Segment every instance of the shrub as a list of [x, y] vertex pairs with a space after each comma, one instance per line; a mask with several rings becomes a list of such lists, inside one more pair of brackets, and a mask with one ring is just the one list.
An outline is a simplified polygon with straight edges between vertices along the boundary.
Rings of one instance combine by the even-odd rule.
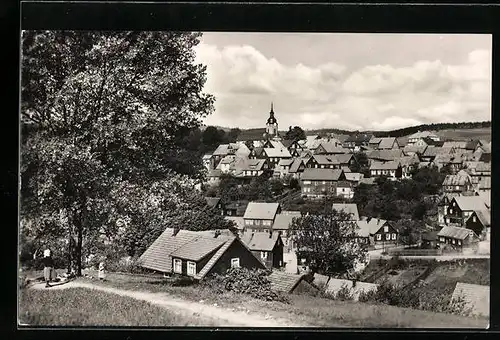
[[270, 272], [266, 270], [256, 269], [251, 270], [244, 268], [229, 268], [225, 274], [215, 274], [206, 280], [202, 282], [202, 286], [208, 288], [217, 293], [221, 294], [225, 292], [231, 292], [250, 295], [255, 298], [268, 301], [278, 301], [288, 303], [289, 301], [286, 295], [272, 290], [268, 276]]
[[170, 282], [169, 282], [171, 286], [178, 287], [183, 287], [190, 286], [196, 283], [196, 282], [193, 278], [184, 276], [174, 276]]
[[335, 295], [335, 299], [337, 300], [344, 301], [350, 301], [354, 300], [354, 297], [351, 291], [345, 283], [344, 283], [339, 290]]

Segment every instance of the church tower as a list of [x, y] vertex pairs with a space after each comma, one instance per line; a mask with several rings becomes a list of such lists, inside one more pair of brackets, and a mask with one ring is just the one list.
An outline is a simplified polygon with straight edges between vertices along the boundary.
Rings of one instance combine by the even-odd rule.
[[274, 115], [273, 107], [273, 103], [271, 103], [271, 107], [270, 114], [269, 118], [267, 119], [266, 128], [266, 134], [268, 138], [273, 138], [278, 136], [278, 123]]

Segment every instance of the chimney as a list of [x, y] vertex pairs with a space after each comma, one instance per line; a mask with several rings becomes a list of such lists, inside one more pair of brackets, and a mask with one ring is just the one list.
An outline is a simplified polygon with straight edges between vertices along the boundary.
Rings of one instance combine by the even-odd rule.
[[173, 233], [172, 236], [176, 236], [180, 230], [181, 229], [177, 226], [176, 225], [173, 229]]
[[271, 229], [269, 232], [269, 237], [271, 240], [272, 236], [273, 233]]

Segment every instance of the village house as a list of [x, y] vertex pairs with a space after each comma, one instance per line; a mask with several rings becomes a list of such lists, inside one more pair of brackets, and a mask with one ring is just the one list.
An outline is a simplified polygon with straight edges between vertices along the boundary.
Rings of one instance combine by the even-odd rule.
[[427, 149], [427, 146], [419, 146], [411, 145], [407, 145], [402, 149], [404, 154], [410, 156], [416, 155], [420, 157], [420, 156], [424, 154], [426, 149]]
[[480, 192], [491, 193], [491, 177], [482, 177], [477, 186], [477, 192]]
[[289, 168], [288, 173], [293, 177], [291, 178], [300, 179], [303, 172], [305, 168], [305, 165], [302, 159], [298, 158], [295, 158]]
[[232, 169], [234, 169], [234, 164], [236, 161], [236, 156], [232, 155], [225, 155], [220, 161], [216, 168], [216, 170], [220, 170], [223, 174], [227, 174], [231, 172]]
[[277, 148], [264, 148], [263, 151], [263, 156], [268, 160], [270, 169], [274, 169], [277, 164], [283, 159], [291, 159], [292, 157], [288, 150], [284, 147], [279, 149]]
[[222, 205], [222, 215], [227, 216], [243, 216], [249, 203], [248, 201], [244, 200], [238, 200], [223, 204]]
[[353, 154], [322, 155], [315, 154], [308, 159], [305, 163], [306, 168], [329, 169], [340, 169], [344, 167], [349, 168], [355, 165], [356, 161]]
[[250, 202], [247, 207], [243, 216], [245, 225], [245, 230], [252, 232], [262, 232], [272, 230], [272, 229], [276, 215], [281, 212], [281, 208], [279, 203]]
[[315, 149], [314, 154], [333, 155], [342, 154], [346, 154], [350, 153], [350, 150], [346, 148], [343, 148], [340, 143], [330, 142], [325, 143], [323, 142]]
[[371, 161], [379, 161], [383, 162], [394, 161], [399, 159], [404, 156], [404, 154], [403, 150], [399, 149], [396, 149], [392, 150], [371, 150], [366, 152], [366, 154], [367, 158]]
[[396, 245], [398, 241], [399, 232], [392, 223], [382, 219], [373, 218], [369, 218], [363, 217], [357, 223], [359, 229], [357, 231], [358, 239], [357, 239], [359, 243], [376, 246], [376, 248], [384, 247], [390, 247]]
[[314, 151], [321, 143], [322, 142], [326, 141], [322, 139], [319, 135], [312, 135], [310, 136], [306, 136], [306, 140], [304, 144], [304, 148], [309, 149], [307, 150]]
[[399, 149], [400, 147], [396, 138], [394, 137], [384, 137], [380, 138], [372, 137], [368, 144], [369, 147], [380, 150], [391, 149]]
[[263, 144], [263, 148], [271, 148], [284, 149], [286, 148], [282, 141], [275, 140], [269, 139], [270, 140], [266, 140]]
[[438, 221], [439, 225], [444, 225], [446, 221], [445, 220], [445, 215], [446, 217], [448, 211], [448, 207], [451, 201], [454, 196], [458, 196], [461, 194], [459, 193], [457, 194], [444, 194], [442, 198], [439, 201], [437, 205], [438, 211]]
[[222, 176], [222, 171], [220, 170], [214, 169], [216, 170], [210, 170], [207, 175], [207, 183], [214, 186], [218, 185], [220, 181], [220, 177]]
[[263, 262], [268, 269], [276, 268], [280, 268], [284, 266], [283, 257], [283, 241], [278, 233], [270, 232], [266, 233], [246, 233], [240, 238], [253, 253], [257, 257]]
[[473, 231], [479, 239], [484, 240], [489, 237], [486, 236], [490, 234], [491, 214], [489, 210], [484, 209], [484, 210], [473, 211], [470, 215], [465, 222], [465, 227]]
[[491, 178], [491, 163], [479, 162], [478, 163], [475, 167], [470, 173], [471, 179], [473, 184], [478, 184], [481, 180], [482, 179], [486, 177]]
[[333, 169], [326, 169], [306, 168], [303, 173], [301, 179], [301, 185], [302, 195], [308, 197], [314, 198], [318, 198], [322, 197], [326, 195], [336, 195], [336, 185], [338, 181], [345, 180], [345, 176], [343, 170]]
[[428, 231], [424, 233], [423, 233], [421, 237], [421, 248], [424, 249], [435, 249], [437, 245], [437, 241], [438, 237], [437, 236], [438, 232], [436, 231]]
[[228, 231], [217, 231], [199, 232], [167, 228], [139, 258], [140, 266], [144, 268], [169, 275], [173, 274], [192, 277], [197, 280], [201, 280], [211, 274], [217, 273], [222, 274], [229, 268], [240, 267], [251, 269], [266, 269], [265, 265], [248, 248], [239, 238], [233, 235]]
[[414, 154], [415, 155], [409, 156], [404, 156], [397, 160], [400, 163], [401, 167], [402, 174], [402, 178], [411, 178], [412, 176], [412, 172], [418, 167], [419, 161], [418, 156]]
[[345, 172], [344, 174], [346, 178], [346, 180], [352, 183], [353, 187], [356, 187], [364, 177], [364, 174], [360, 173], [352, 172]]
[[286, 176], [290, 173], [290, 169], [295, 160], [295, 159], [290, 158], [292, 159], [281, 159], [277, 165], [274, 170], [274, 176], [281, 178], [285, 177]]
[[352, 183], [346, 180], [344, 181], [338, 181], [336, 187], [336, 195], [340, 197], [342, 197], [346, 199], [352, 199], [354, 196], [354, 191]]
[[264, 153], [264, 148], [262, 147], [256, 147], [252, 149], [249, 156], [249, 159], [265, 159], [266, 157], [266, 155]]
[[343, 144], [344, 147], [349, 149], [354, 152], [358, 152], [363, 150], [365, 148], [364, 147], [368, 146], [369, 142], [373, 136], [374, 135], [368, 134], [353, 134], [346, 139]]
[[416, 143], [420, 140], [423, 139], [428, 138], [434, 141], [440, 141], [440, 137], [434, 133], [429, 131], [419, 131], [409, 136], [408, 137], [408, 144], [406, 145], [412, 145]]
[[279, 271], [273, 271], [268, 277], [273, 291], [281, 292], [287, 294], [305, 295], [312, 296], [317, 296], [319, 289], [315, 286], [308, 282], [305, 274], [300, 275]]
[[424, 162], [434, 162], [436, 156], [440, 154], [447, 155], [454, 153], [454, 149], [452, 148], [448, 148], [433, 146], [428, 146], [420, 157], [421, 161]]
[[484, 201], [482, 197], [478, 196], [454, 196], [451, 200], [448, 206], [447, 213], [445, 216], [445, 224], [450, 225], [462, 227], [464, 226], [464, 222], [469, 218], [474, 211], [483, 211], [489, 209], [489, 205]]
[[400, 162], [398, 161], [382, 162], [372, 161], [370, 167], [370, 173], [371, 177], [375, 177], [386, 176], [392, 179], [397, 179], [402, 177], [402, 168]]
[[472, 244], [477, 241], [477, 237], [475, 237], [475, 233], [471, 230], [466, 228], [451, 226], [444, 226], [437, 234], [439, 247], [450, 247], [455, 250], [463, 250], [463, 246], [468, 246]]
[[290, 228], [294, 218], [301, 217], [301, 213], [297, 211], [282, 211], [281, 213], [276, 215], [272, 229], [272, 230], [280, 235], [282, 240], [284, 244], [285, 249], [288, 253], [294, 249], [293, 241], [292, 243], [290, 232]]
[[473, 188], [471, 180], [471, 176], [463, 172], [453, 175], [446, 175], [446, 176], [442, 184], [444, 194], [463, 194], [469, 192], [471, 192]]
[[246, 161], [239, 165], [238, 170], [238, 174], [239, 172], [240, 176], [247, 177], [257, 177], [263, 175], [265, 171], [269, 168], [268, 161], [265, 159], [247, 159]]

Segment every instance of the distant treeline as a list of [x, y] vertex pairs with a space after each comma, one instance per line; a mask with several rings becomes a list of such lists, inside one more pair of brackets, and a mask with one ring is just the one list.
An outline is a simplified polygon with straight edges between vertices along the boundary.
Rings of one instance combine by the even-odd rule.
[[[343, 135], [351, 135], [359, 133], [371, 133], [378, 137], [403, 137], [421, 131], [427, 131], [429, 130], [436, 131], [448, 129], [464, 129], [487, 128], [491, 128], [491, 121], [484, 121], [482, 122], [470, 122], [448, 123], [426, 124], [410, 127], [388, 131], [350, 131], [339, 129], [327, 129], [307, 130], [305, 135], [318, 135], [323, 136], [328, 134]], [[249, 129], [241, 130], [237, 138], [242, 141], [262, 139], [263, 135], [265, 132], [265, 128], [255, 128]], [[286, 131], [280, 131], [281, 136], [285, 135]]]
[[424, 124], [416, 126], [384, 132], [371, 132], [377, 137], [401, 137], [405, 136], [410, 135], [419, 131], [436, 131], [448, 129], [466, 129], [487, 128], [491, 128], [491, 121], [484, 121], [482, 122], [470, 122], [448, 123], [428, 124]]

